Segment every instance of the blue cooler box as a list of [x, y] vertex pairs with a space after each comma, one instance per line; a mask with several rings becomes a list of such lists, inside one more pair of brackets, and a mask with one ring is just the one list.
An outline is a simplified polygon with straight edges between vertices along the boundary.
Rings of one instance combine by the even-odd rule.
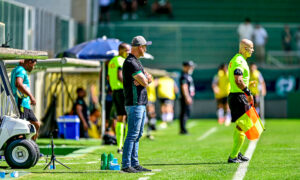
[[66, 139], [72, 139], [79, 140], [80, 134], [80, 120], [78, 116], [76, 115], [66, 115], [64, 116], [60, 116], [57, 121], [58, 123], [58, 130], [59, 128], [58, 135], [60, 137], [62, 137]]

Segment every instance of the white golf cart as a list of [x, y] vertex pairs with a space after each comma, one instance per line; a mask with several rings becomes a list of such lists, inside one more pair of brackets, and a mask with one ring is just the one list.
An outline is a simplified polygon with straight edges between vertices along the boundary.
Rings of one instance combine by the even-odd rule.
[[[5, 156], [6, 163], [12, 168], [20, 168], [25, 169], [29, 168], [33, 166], [38, 162], [40, 154], [38, 146], [35, 142], [30, 139], [36, 134], [36, 130], [34, 126], [24, 119], [20, 119], [19, 112], [14, 98], [12, 92], [6, 69], [4, 65], [3, 59], [24, 59], [35, 58], [36, 52], [33, 52], [21, 50], [17, 50], [5, 48], [0, 48], [0, 155]], [[47, 58], [47, 53], [41, 51], [43, 60]]]

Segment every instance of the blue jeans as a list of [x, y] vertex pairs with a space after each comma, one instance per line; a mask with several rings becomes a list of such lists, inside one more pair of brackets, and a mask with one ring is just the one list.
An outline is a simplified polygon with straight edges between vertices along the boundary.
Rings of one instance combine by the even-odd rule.
[[146, 115], [146, 106], [144, 105], [138, 105], [136, 106], [125, 106], [126, 111], [127, 113], [128, 127], [128, 131], [126, 139], [124, 144], [122, 160], [122, 168], [134, 167], [138, 165], [139, 165], [138, 156], [139, 143], [139, 139], [142, 137], [144, 126]]

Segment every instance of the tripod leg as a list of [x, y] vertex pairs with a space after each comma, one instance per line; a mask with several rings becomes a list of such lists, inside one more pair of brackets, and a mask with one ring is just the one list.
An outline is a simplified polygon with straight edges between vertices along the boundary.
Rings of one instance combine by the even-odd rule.
[[55, 161], [65, 167], [69, 169], [72, 169], [62, 163], [56, 159], [53, 161]]
[[52, 162], [52, 158], [50, 161], [43, 170], [45, 170], [49, 167]]

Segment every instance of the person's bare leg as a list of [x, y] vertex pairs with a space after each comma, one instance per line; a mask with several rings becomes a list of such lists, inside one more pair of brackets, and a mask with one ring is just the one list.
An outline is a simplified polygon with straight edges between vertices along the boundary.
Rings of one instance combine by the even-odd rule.
[[36, 130], [36, 134], [32, 137], [32, 140], [36, 141], [37, 138], [39, 133], [37, 132], [39, 132], [40, 124], [40, 123], [36, 121], [30, 121], [30, 123], [34, 125]]

